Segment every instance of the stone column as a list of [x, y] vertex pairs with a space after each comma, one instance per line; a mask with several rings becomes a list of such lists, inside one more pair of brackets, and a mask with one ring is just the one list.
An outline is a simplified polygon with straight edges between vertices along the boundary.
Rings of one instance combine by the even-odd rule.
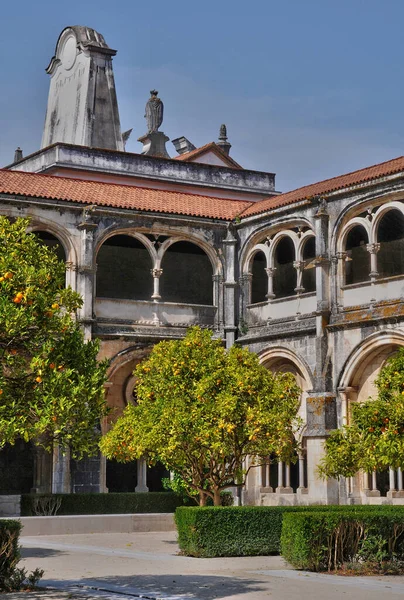
[[160, 309], [159, 302], [161, 298], [159, 291], [159, 281], [163, 271], [157, 268], [151, 269], [151, 274], [153, 278], [153, 293], [151, 297], [155, 305], [153, 312], [153, 325], [158, 327], [161, 324], [160, 319]]
[[94, 256], [94, 234], [98, 225], [91, 220], [92, 211], [91, 208], [84, 210], [83, 219], [77, 227], [81, 232], [81, 236], [80, 255], [77, 270], [77, 290], [83, 298], [83, 305], [79, 313], [79, 317], [83, 327], [84, 333], [86, 339], [91, 339], [92, 329], [92, 325], [94, 321], [95, 279]]
[[403, 477], [402, 470], [400, 467], [397, 471], [398, 491], [401, 492], [403, 491]]
[[283, 472], [283, 464], [285, 464], [281, 461], [279, 461], [278, 464], [278, 486], [276, 490], [278, 492], [282, 491], [283, 487], [284, 487]]
[[236, 265], [236, 252], [237, 240], [235, 236], [236, 231], [233, 224], [229, 224], [227, 231], [227, 235], [223, 242], [225, 248], [226, 268], [224, 286], [224, 315], [225, 319], [224, 328], [226, 344], [226, 348], [230, 348], [235, 342], [237, 329], [236, 324], [236, 291], [237, 283], [235, 279]]
[[[270, 300], [276, 297], [275, 296], [273, 289], [273, 279], [276, 269], [275, 267], [267, 267], [269, 268], [265, 268], [268, 278], [268, 290], [266, 296], [269, 300]], [[251, 276], [252, 278], [252, 273]]]
[[150, 490], [147, 486], [147, 466], [146, 461], [143, 457], [137, 460], [137, 484], [135, 488], [135, 492], [147, 492]]
[[159, 291], [159, 281], [163, 271], [162, 269], [154, 268], [152, 269], [151, 270], [151, 274], [153, 278], [153, 293], [151, 297], [152, 298], [154, 302], [158, 302], [161, 298]]
[[304, 456], [303, 454], [299, 454], [299, 459], [298, 457], [299, 463], [299, 484], [298, 489], [301, 490], [306, 489], [304, 483]]
[[53, 455], [53, 466], [52, 489], [52, 493], [71, 493], [71, 484], [70, 461], [70, 453], [69, 449], [65, 449], [65, 453], [63, 453], [58, 445], [55, 445]]
[[377, 270], [377, 254], [380, 249], [380, 244], [378, 243], [373, 243], [371, 244], [367, 244], [366, 247], [367, 251], [370, 253], [371, 265], [371, 270], [370, 275], [371, 281], [375, 281], [378, 278], [379, 274]]
[[214, 326], [216, 331], [221, 331], [224, 325], [223, 314], [223, 300], [222, 296], [223, 284], [223, 279], [220, 274], [212, 275], [213, 287], [213, 294], [214, 306], [216, 307], [216, 311], [214, 321]]
[[390, 466], [389, 471], [389, 492], [391, 493], [396, 491], [395, 482], [395, 472]]
[[302, 280], [304, 264], [304, 261], [294, 261], [292, 266], [296, 269], [297, 273], [297, 284], [295, 289], [293, 290], [298, 294], [300, 294], [304, 292], [304, 288], [302, 285]]

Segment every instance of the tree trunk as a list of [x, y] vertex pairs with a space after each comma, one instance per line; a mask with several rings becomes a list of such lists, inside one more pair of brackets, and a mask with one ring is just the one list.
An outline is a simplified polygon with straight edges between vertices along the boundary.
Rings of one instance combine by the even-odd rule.
[[214, 489], [214, 496], [213, 500], [214, 506], [221, 506], [221, 498], [220, 489]]
[[200, 491], [199, 494], [199, 506], [205, 506], [206, 504], [206, 498], [207, 500], [206, 494]]

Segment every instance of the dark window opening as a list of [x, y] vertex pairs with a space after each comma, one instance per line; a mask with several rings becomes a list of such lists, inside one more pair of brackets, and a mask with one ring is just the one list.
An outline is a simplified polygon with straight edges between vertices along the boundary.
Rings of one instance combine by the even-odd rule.
[[263, 252], [257, 252], [254, 257], [252, 264], [252, 272], [251, 295], [251, 303], [257, 303], [262, 302], [267, 300], [268, 286], [268, 278], [267, 274], [265, 270], [266, 266], [266, 258]]
[[385, 470], [376, 472], [376, 488], [380, 493], [381, 497], [386, 497], [388, 492], [390, 488], [389, 481], [389, 470], [387, 469]]
[[[137, 460], [127, 463], [120, 463], [114, 460], [106, 460], [106, 486], [110, 492], [134, 492], [137, 485]], [[147, 485], [150, 492], [157, 492], [164, 491], [161, 479], [169, 477], [169, 471], [160, 463], [151, 467], [147, 467]]]
[[27, 443], [20, 439], [17, 439], [14, 445], [6, 444], [0, 451], [0, 494], [13, 494], [30, 493], [33, 486], [34, 470], [34, 451], [31, 442]]
[[377, 240], [380, 244], [380, 248], [377, 254], [377, 270], [380, 277], [387, 277], [404, 274], [404, 216], [399, 210], [390, 210], [383, 216], [378, 225]]
[[368, 241], [367, 231], [361, 226], [359, 225], [352, 228], [349, 232], [346, 241], [346, 248], [347, 258], [345, 262], [345, 283], [348, 285], [369, 280], [370, 270], [370, 255], [366, 248]]
[[96, 291], [97, 297], [137, 300], [150, 300], [153, 290], [153, 282], [151, 273], [152, 265], [151, 257], [143, 244], [135, 238], [127, 235], [117, 235], [110, 238], [103, 244], [98, 253], [97, 258]]
[[274, 293], [277, 298], [288, 297], [296, 294], [295, 289], [297, 285], [297, 275], [296, 270], [292, 263], [295, 261], [295, 250], [293, 242], [290, 237], [284, 236], [278, 243], [275, 250], [275, 258], [274, 265], [276, 270], [274, 274]]
[[213, 273], [211, 262], [205, 252], [198, 246], [189, 242], [184, 241], [175, 243], [169, 247], [164, 255], [162, 263], [162, 274], [160, 280], [160, 294], [163, 302], [170, 302], [209, 305], [213, 305], [213, 283], [212, 279]]
[[50, 233], [45, 231], [33, 231], [34, 235], [45, 245], [54, 248], [56, 255], [60, 261], [66, 262], [66, 254], [64, 248], [60, 242], [57, 237]]
[[303, 257], [304, 265], [302, 277], [302, 285], [305, 292], [314, 292], [316, 289], [316, 270], [314, 262], [315, 256], [315, 237], [310, 237], [305, 243], [303, 249]]

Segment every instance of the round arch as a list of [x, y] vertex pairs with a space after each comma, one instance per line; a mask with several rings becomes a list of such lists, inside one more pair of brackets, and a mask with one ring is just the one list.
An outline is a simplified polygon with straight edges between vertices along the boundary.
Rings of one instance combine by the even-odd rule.
[[314, 380], [309, 367], [306, 362], [289, 349], [281, 346], [275, 346], [263, 351], [258, 354], [261, 365], [262, 364], [269, 369], [283, 363], [290, 363], [300, 375], [304, 383], [303, 391], [306, 392], [310, 391], [314, 385]]
[[380, 222], [387, 212], [392, 211], [390, 210], [395, 210], [399, 211], [404, 216], [404, 203], [397, 201], [391, 201], [393, 202], [388, 202], [379, 207], [375, 213], [371, 225], [371, 238], [372, 242], [376, 243], [378, 241], [377, 236], [377, 232]]
[[66, 263], [70, 263], [73, 265], [77, 265], [77, 252], [71, 241], [71, 237], [65, 229], [52, 222], [40, 219], [42, 220], [38, 220], [32, 221], [28, 229], [29, 232], [34, 233], [45, 232], [50, 234], [57, 239], [64, 251], [66, 259]]
[[371, 224], [367, 219], [360, 217], [356, 217], [347, 222], [342, 229], [338, 237], [337, 242], [337, 252], [343, 252], [346, 248], [347, 238], [352, 229], [353, 229], [357, 226], [361, 226], [365, 231], [367, 235], [368, 239], [368, 243], [371, 243], [372, 237], [371, 228]]
[[294, 228], [307, 228], [314, 234], [311, 222], [304, 218], [297, 219], [291, 216], [290, 220], [284, 220], [280, 223], [275, 224], [270, 227], [266, 225], [261, 228], [262, 229], [254, 230], [253, 234], [245, 240], [240, 249], [240, 269], [243, 274], [248, 273], [248, 264], [251, 252], [255, 246], [264, 245], [270, 247], [262, 241], [266, 239], [273, 241], [274, 237], [277, 233], [288, 231]]
[[392, 352], [399, 347], [404, 345], [404, 333], [397, 331], [385, 331], [383, 332], [377, 332], [368, 337], [353, 350], [347, 359], [341, 372], [338, 382], [338, 388], [345, 388], [350, 387], [356, 383], [371, 359], [385, 349], [392, 348]]
[[162, 301], [174, 303], [200, 305], [214, 305], [214, 278], [216, 266], [211, 257], [202, 246], [194, 241], [177, 237], [165, 240], [159, 250], [159, 267], [161, 264], [160, 291]]
[[174, 244], [180, 242], [187, 242], [198, 246], [208, 257], [211, 263], [213, 275], [223, 275], [223, 266], [219, 257], [214, 248], [203, 239], [195, 235], [188, 235], [180, 233], [182, 235], [174, 235], [163, 242], [158, 250], [157, 257], [156, 268], [160, 268], [161, 263], [168, 248]]
[[150, 241], [146, 236], [130, 231], [115, 230], [107, 235], [97, 245], [95, 257], [97, 267], [96, 272], [96, 297], [124, 300], [147, 301], [153, 296], [153, 284], [152, 271], [156, 254], [155, 250]]

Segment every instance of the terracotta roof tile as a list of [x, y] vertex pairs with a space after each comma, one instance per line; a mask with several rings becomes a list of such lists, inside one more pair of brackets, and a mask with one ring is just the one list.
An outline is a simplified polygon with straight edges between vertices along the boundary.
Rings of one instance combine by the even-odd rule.
[[319, 182], [276, 196], [256, 202], [247, 208], [241, 213], [241, 217], [245, 217], [262, 213], [269, 210], [294, 203], [314, 196], [327, 194], [327, 193], [390, 175], [404, 170], [404, 156], [392, 160]]
[[106, 183], [55, 176], [4, 170], [0, 168], [0, 193], [73, 202], [101, 206], [183, 215], [230, 220], [234, 218], [247, 207], [251, 205], [251, 202], [225, 199], [195, 194], [138, 187], [126, 185]]
[[229, 156], [214, 142], [210, 142], [203, 146], [182, 154], [173, 158], [176, 160], [187, 162], [196, 158], [204, 154], [205, 152], [210, 151], [214, 152], [217, 156], [226, 162], [228, 166], [232, 168], [243, 169], [236, 161]]

